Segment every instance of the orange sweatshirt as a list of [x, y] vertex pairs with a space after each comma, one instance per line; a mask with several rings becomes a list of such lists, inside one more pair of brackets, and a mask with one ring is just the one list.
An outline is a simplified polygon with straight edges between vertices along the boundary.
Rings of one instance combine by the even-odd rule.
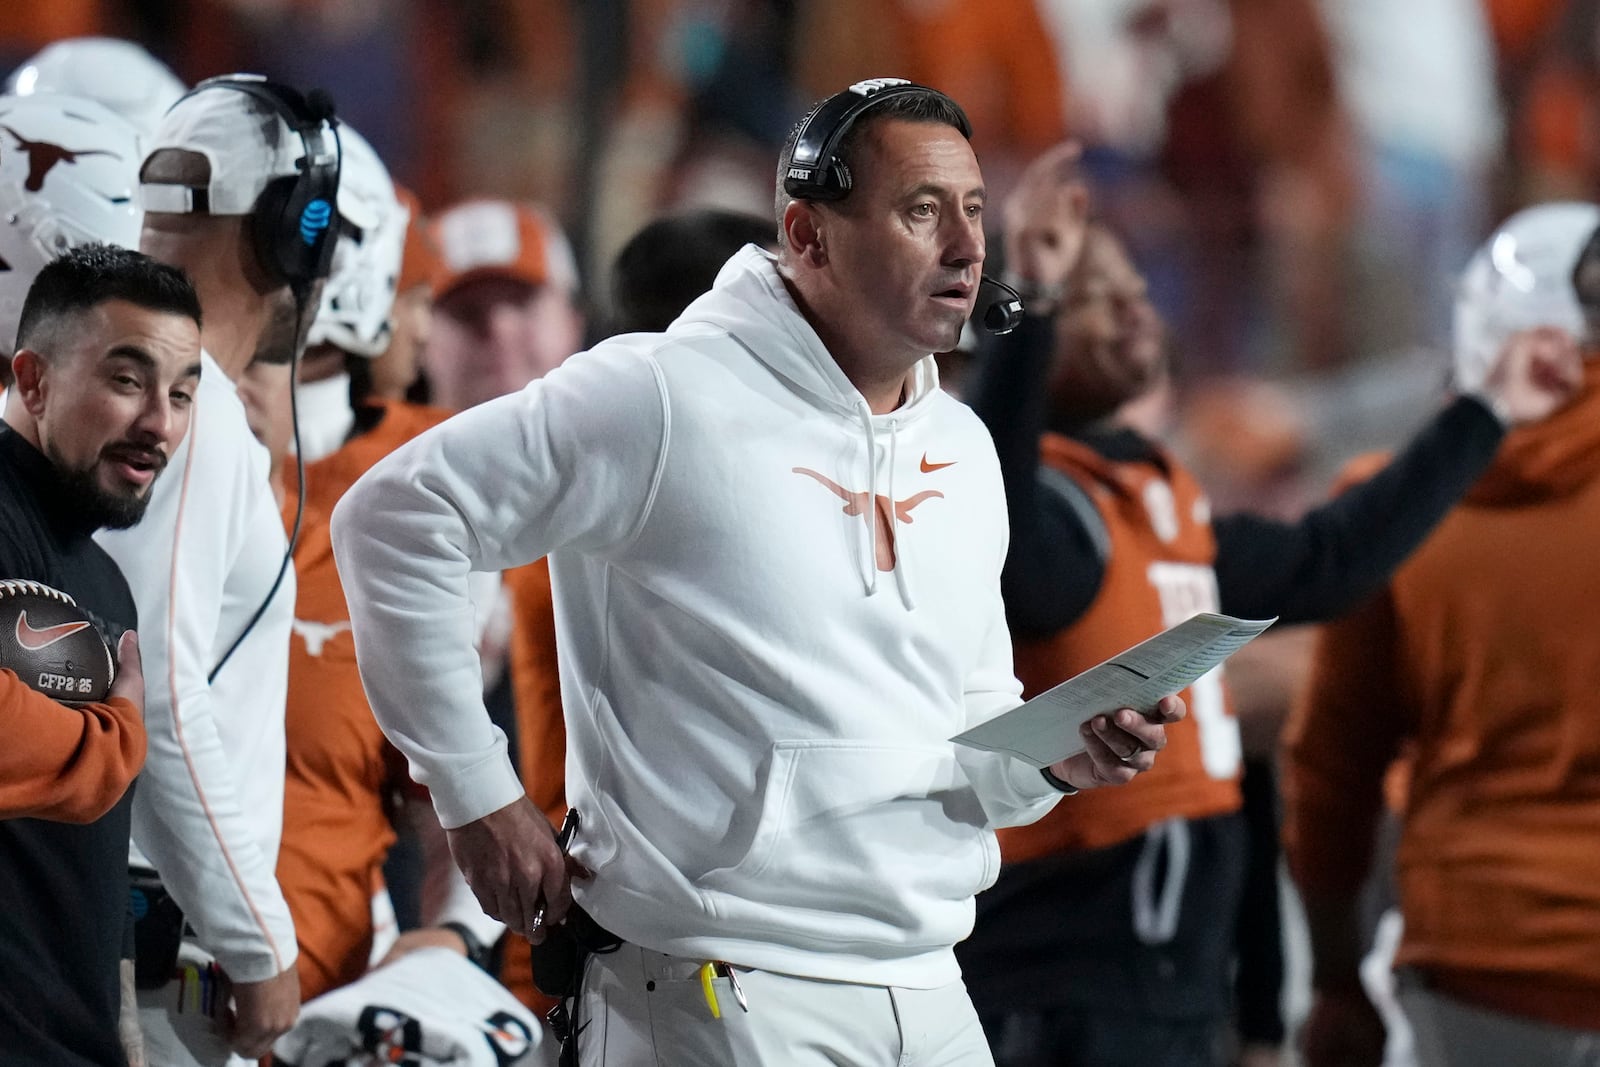
[[1383, 774], [1408, 739], [1414, 754], [1398, 859], [1401, 907], [1407, 925], [1397, 962], [1424, 969], [1438, 988], [1493, 1010], [1567, 1026], [1594, 1028], [1600, 995], [1600, 736], [1594, 725], [1600, 710], [1600, 574], [1594, 563], [1600, 501], [1600, 365], [1590, 364], [1586, 391], [1578, 402], [1543, 424], [1511, 433], [1495, 465], [1378, 597], [1323, 632], [1307, 694], [1292, 718], [1285, 737], [1286, 844], [1292, 871], [1307, 897], [1340, 900], [1355, 895], [1368, 869]]

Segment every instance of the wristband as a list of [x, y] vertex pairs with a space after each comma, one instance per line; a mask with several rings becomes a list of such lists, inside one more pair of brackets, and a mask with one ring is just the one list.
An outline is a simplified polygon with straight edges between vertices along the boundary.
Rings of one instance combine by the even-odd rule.
[[1080, 792], [1078, 788], [1058, 777], [1047, 768], [1041, 768], [1040, 772], [1048, 784], [1064, 795], [1068, 796], [1075, 795]]

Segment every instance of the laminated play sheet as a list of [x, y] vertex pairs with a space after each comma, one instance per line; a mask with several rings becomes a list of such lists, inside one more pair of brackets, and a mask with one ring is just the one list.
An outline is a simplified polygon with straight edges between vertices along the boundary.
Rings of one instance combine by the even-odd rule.
[[1275, 620], [1246, 620], [1204, 612], [1158, 634], [1069, 679], [1013, 709], [950, 739], [954, 742], [975, 748], [1008, 754], [1040, 769], [1085, 749], [1079, 726], [1097, 715], [1111, 713], [1125, 707], [1149, 714], [1163, 697], [1180, 692], [1268, 628]]

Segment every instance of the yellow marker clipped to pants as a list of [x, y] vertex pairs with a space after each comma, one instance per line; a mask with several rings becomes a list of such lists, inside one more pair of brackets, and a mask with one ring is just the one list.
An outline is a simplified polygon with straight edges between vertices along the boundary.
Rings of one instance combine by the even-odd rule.
[[703, 993], [713, 1018], [720, 1019], [721, 1013], [714, 986], [714, 979], [716, 972], [714, 963], [708, 961], [699, 969], [699, 976]]

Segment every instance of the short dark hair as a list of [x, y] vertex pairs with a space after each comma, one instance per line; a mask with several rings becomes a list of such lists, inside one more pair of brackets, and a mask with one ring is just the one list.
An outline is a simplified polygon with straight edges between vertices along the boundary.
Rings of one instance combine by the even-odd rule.
[[72, 249], [43, 267], [29, 288], [21, 311], [15, 350], [31, 346], [31, 342], [64, 316], [84, 312], [110, 300], [122, 300], [147, 309], [184, 316], [201, 325], [202, 317], [199, 299], [187, 275], [180, 269], [159, 262], [139, 252], [107, 244], [88, 244]]
[[773, 248], [773, 229], [768, 221], [752, 214], [710, 209], [659, 218], [645, 226], [626, 243], [613, 262], [610, 281], [613, 333], [663, 332], [692, 301], [710, 289], [723, 264], [744, 246], [753, 243], [769, 249]]
[[[968, 122], [960, 106], [944, 93], [925, 87], [917, 87], [918, 91], [893, 93], [859, 114], [838, 144], [834, 155], [858, 176], [856, 154], [864, 132], [876, 123], [890, 119], [948, 125], [967, 135]], [[784, 211], [793, 199], [785, 189], [785, 177], [792, 161], [800, 133], [806, 122], [830, 97], [815, 103], [789, 132], [780, 153], [776, 172], [775, 217], [781, 234]]]

